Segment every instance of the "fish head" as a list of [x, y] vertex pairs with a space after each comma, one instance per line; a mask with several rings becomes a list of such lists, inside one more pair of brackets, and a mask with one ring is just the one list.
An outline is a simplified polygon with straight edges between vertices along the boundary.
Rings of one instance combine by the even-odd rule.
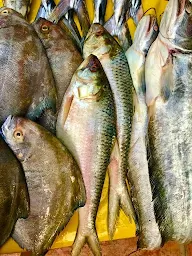
[[169, 0], [165, 11], [162, 18], [160, 28], [160, 32], [161, 38], [167, 40], [173, 45], [177, 48], [188, 50], [192, 50], [192, 1], [190, 0]]
[[100, 62], [97, 57], [91, 54], [91, 55], [86, 58], [77, 70], [75, 74], [74, 93], [75, 97], [79, 99], [79, 100], [94, 101], [99, 101], [102, 95], [104, 84], [105, 84], [104, 79], [106, 79], [104, 75], [104, 72]]
[[53, 24], [53, 23], [43, 18], [39, 18], [38, 20], [33, 23], [33, 25], [37, 33], [41, 40], [43, 40], [44, 44], [46, 48], [50, 46], [49, 43], [50, 45], [53, 41], [55, 44], [55, 40], [58, 40], [63, 37], [63, 32], [61, 28], [57, 24]]
[[156, 17], [152, 15], [145, 15], [140, 21], [135, 32], [134, 39], [134, 43], [135, 47], [146, 54], [147, 54], [148, 51], [151, 45], [154, 41], [158, 35], [159, 29], [158, 31], [158, 26]]
[[84, 58], [88, 57], [91, 53], [92, 54], [96, 55], [99, 59], [103, 58], [107, 55], [109, 54], [111, 58], [112, 56], [113, 58], [113, 53], [115, 53], [119, 50], [119, 46], [117, 42], [115, 40], [108, 32], [103, 26], [98, 23], [93, 23], [90, 28], [85, 40], [84, 44], [83, 51]]
[[1, 128], [1, 132], [6, 142], [13, 151], [17, 157], [20, 161], [24, 161], [25, 159], [29, 158], [30, 154], [30, 149], [31, 144], [36, 144], [35, 134], [39, 133], [35, 127], [34, 126], [32, 121], [20, 117], [16, 117], [9, 115], [11, 116], [8, 116]]
[[1, 8], [0, 9], [0, 28], [8, 27], [12, 25], [14, 20], [13, 19], [14, 16], [14, 19], [18, 17], [23, 19], [24, 21], [24, 19], [23, 15], [12, 9], [7, 7], [3, 7]]

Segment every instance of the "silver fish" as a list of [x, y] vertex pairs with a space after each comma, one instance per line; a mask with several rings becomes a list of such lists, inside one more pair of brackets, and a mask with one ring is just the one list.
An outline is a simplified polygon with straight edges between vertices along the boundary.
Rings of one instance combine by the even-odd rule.
[[100, 23], [102, 26], [104, 23], [105, 14], [106, 10], [107, 0], [94, 0], [94, 5], [95, 9], [94, 14], [94, 18], [93, 23]]
[[155, 249], [161, 246], [161, 236], [158, 225], [156, 221], [151, 187], [149, 174], [147, 154], [147, 145], [148, 113], [147, 106], [145, 100], [146, 93], [145, 76], [145, 61], [148, 50], [158, 34], [158, 27], [156, 17], [148, 15], [143, 17], [139, 23], [135, 32], [133, 44], [126, 53], [135, 90], [135, 106], [132, 127], [131, 142], [129, 154], [129, 166], [128, 179], [131, 185], [132, 194], [133, 200], [137, 214], [140, 227], [139, 242], [139, 247], [147, 249]]
[[132, 94], [133, 84], [127, 60], [125, 55], [122, 49], [112, 36], [99, 24], [92, 24], [92, 25], [85, 41], [83, 52], [85, 58], [91, 53], [97, 56], [101, 63], [109, 81], [112, 90], [115, 103], [116, 113], [116, 118], [117, 140], [111, 158], [111, 163], [109, 169], [110, 180], [109, 203], [109, 210], [108, 223], [110, 236], [113, 237], [115, 231], [115, 227], [120, 208], [121, 207], [127, 216], [131, 217], [135, 220], [135, 215], [131, 200], [126, 183], [126, 178], [128, 163], [128, 153], [130, 145], [131, 131], [133, 108], [133, 101]]
[[107, 168], [109, 164], [116, 128], [115, 123], [115, 112], [113, 99], [109, 84], [105, 74], [99, 61], [95, 56], [90, 55], [81, 65], [74, 74], [71, 84], [66, 93], [63, 100], [63, 104], [60, 111], [57, 122], [57, 135], [59, 139], [65, 143], [65, 144], [73, 154], [81, 169], [85, 185], [87, 200], [85, 206], [79, 210], [79, 222], [78, 229], [73, 246], [72, 255], [74, 256], [78, 256], [85, 243], [88, 243], [93, 253], [98, 256], [101, 255], [101, 251], [95, 226], [95, 222], [98, 209]]
[[170, 0], [162, 18], [159, 36], [153, 44], [149, 52], [146, 62], [146, 87], [147, 91], [146, 99], [149, 109], [150, 118], [149, 127], [149, 131], [151, 162], [150, 168], [151, 180], [153, 187], [156, 217], [162, 235], [163, 241], [174, 240], [183, 243], [188, 243], [192, 241], [192, 138], [192, 78], [191, 74], [192, 70], [192, 3], [187, 0], [181, 1]]

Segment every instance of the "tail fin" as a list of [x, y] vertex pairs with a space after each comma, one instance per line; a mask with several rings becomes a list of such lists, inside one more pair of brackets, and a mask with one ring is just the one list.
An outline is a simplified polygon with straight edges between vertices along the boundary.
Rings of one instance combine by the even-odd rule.
[[100, 23], [102, 26], [104, 23], [105, 14], [106, 10], [107, 0], [102, 0], [100, 1], [94, 1], [95, 9], [95, 13], [93, 23]]
[[79, 229], [76, 236], [72, 249], [72, 256], [79, 256], [82, 248], [87, 243], [95, 256], [101, 256], [101, 250], [98, 237], [95, 229], [89, 229], [89, 231], [84, 233]]
[[112, 240], [113, 237], [115, 232], [116, 224], [119, 214], [121, 208], [127, 216], [129, 216], [131, 222], [133, 218], [135, 222], [136, 219], [135, 214], [130, 195], [129, 194], [126, 182], [121, 176], [119, 172], [120, 160], [121, 162], [119, 147], [117, 141], [116, 141], [111, 155], [111, 159], [110, 163], [108, 167], [109, 173], [109, 198], [108, 219], [108, 227], [109, 235]]

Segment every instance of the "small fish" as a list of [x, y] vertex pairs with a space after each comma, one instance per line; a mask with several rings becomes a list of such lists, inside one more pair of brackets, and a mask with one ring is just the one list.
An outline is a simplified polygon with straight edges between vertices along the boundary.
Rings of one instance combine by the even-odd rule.
[[19, 219], [16, 224], [12, 236], [21, 247], [31, 251], [33, 256], [39, 256], [44, 254], [49, 249], [57, 235], [67, 224], [76, 209], [84, 205], [86, 197], [84, 185], [80, 170], [73, 158], [66, 148], [58, 139], [45, 129], [39, 125], [27, 119], [17, 117], [9, 116], [4, 123], [2, 127], [2, 132], [7, 143], [13, 151], [22, 165], [25, 175], [29, 193], [30, 201], [30, 213], [28, 219]]
[[116, 122], [117, 138], [111, 158], [112, 163], [110, 164], [109, 171], [110, 178], [109, 205], [109, 233], [111, 238], [114, 236], [116, 221], [118, 216], [120, 207], [122, 208], [126, 215], [131, 217], [136, 221], [133, 207], [126, 183], [126, 179], [128, 164], [128, 153], [130, 145], [131, 131], [133, 111], [133, 98], [132, 96], [133, 84], [127, 60], [125, 55], [122, 49], [112, 36], [106, 31], [102, 25], [94, 23], [91, 27], [84, 44], [83, 52], [85, 58], [90, 54], [96, 55], [100, 61], [109, 81], [115, 102], [116, 116]]
[[127, 21], [129, 17], [129, 10], [131, 5], [129, 1], [127, 0], [114, 0], [114, 13], [111, 17], [105, 24], [104, 26], [107, 31], [113, 36], [117, 36], [118, 39], [121, 46], [124, 50], [125, 51], [132, 45], [132, 41], [130, 33], [128, 26]]
[[94, 0], [94, 10], [95, 8], [94, 14], [94, 18], [93, 23], [100, 23], [102, 26], [104, 23], [105, 14], [106, 10], [107, 0]]
[[131, 0], [131, 7], [129, 11], [130, 17], [132, 17], [136, 25], [138, 24], [140, 20], [143, 16], [144, 12], [143, 14], [142, 1], [140, 0]]
[[56, 102], [57, 96], [53, 75], [43, 46], [34, 29], [22, 16], [22, 15], [11, 9], [5, 7], [0, 9], [0, 88], [1, 92], [0, 97], [0, 124], [11, 114], [25, 116], [33, 120], [38, 120], [46, 125], [47, 129], [54, 130], [55, 122], [54, 117], [55, 119]]
[[29, 209], [29, 197], [26, 183], [22, 168], [19, 162], [15, 157], [11, 150], [4, 141], [0, 135], [0, 231], [1, 229], [0, 236], [0, 247], [4, 244], [10, 235], [18, 218], [24, 218], [28, 217]]
[[51, 23], [51, 22], [44, 19], [40, 19], [33, 24], [34, 27], [46, 50], [46, 53], [50, 63], [55, 81], [57, 92], [58, 97], [57, 106], [58, 111], [62, 102], [63, 97], [70, 83], [72, 77], [74, 73], [83, 60], [75, 45], [74, 45], [72, 41], [62, 30], [59, 25]]
[[3, 0], [3, 3], [4, 7], [7, 7], [12, 9], [18, 12], [23, 15], [23, 16], [25, 19], [30, 9], [30, 6], [31, 0]]
[[192, 29], [192, 3], [187, 0], [181, 1], [169, 0], [161, 21], [160, 30], [158, 37], [152, 46], [147, 56], [145, 73], [146, 81], [146, 101], [148, 105], [150, 118], [148, 135], [150, 144], [150, 153], [151, 157], [150, 166], [151, 182], [153, 186], [153, 193], [156, 215], [156, 219], [159, 225], [163, 241], [173, 240], [182, 243], [190, 243], [192, 239], [192, 142], [192, 75]]
[[115, 112], [113, 99], [109, 84], [105, 74], [99, 61], [95, 56], [91, 55], [84, 60], [84, 61], [74, 74], [70, 85], [64, 97], [63, 102], [57, 121], [57, 137], [67, 146], [74, 156], [82, 172], [86, 190], [87, 200], [85, 206], [79, 210], [79, 222], [78, 229], [72, 250], [72, 256], [78, 256], [85, 243], [88, 243], [93, 253], [98, 256], [101, 255], [101, 251], [95, 226], [95, 222], [107, 169], [110, 159], [115, 133]]
[[74, 9], [76, 13], [79, 20], [82, 32], [83, 38], [86, 36], [90, 26], [90, 24], [88, 12], [86, 6], [86, 4], [84, 0], [61, 0], [49, 16], [48, 20], [52, 22], [56, 23], [65, 15], [66, 15], [69, 10]]
[[140, 227], [139, 242], [139, 248], [154, 249], [161, 247], [161, 236], [158, 225], [156, 221], [153, 200], [152, 191], [150, 181], [148, 164], [147, 153], [147, 145], [148, 113], [147, 106], [145, 100], [146, 93], [145, 76], [145, 61], [147, 53], [151, 45], [158, 35], [158, 27], [156, 18], [150, 14], [142, 18], [139, 23], [135, 32], [133, 44], [126, 53], [130, 69], [135, 90], [135, 106], [132, 126], [131, 143], [129, 154], [129, 164], [128, 179], [131, 185], [132, 197], [137, 214]]

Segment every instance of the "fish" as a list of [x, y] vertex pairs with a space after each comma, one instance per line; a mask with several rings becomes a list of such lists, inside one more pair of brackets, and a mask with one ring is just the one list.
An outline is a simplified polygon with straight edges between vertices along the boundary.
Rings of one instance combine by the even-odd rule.
[[65, 15], [71, 10], [74, 10], [79, 20], [83, 38], [86, 36], [90, 26], [90, 22], [88, 12], [86, 6], [85, 0], [61, 0], [56, 6], [53, 10], [51, 14], [49, 15], [48, 20], [54, 23], [56, 23]]
[[42, 0], [42, 1], [40, 6], [36, 17], [35, 20], [39, 20], [37, 19], [42, 18], [48, 19], [48, 18], [52, 11], [55, 6], [55, 5], [54, 1], [50, 0]]
[[57, 110], [59, 111], [65, 93], [71, 81], [72, 77], [74, 73], [81, 63], [82, 63], [83, 59], [80, 54], [70, 37], [64, 33], [60, 26], [44, 19], [38, 19], [38, 21], [34, 22], [33, 25], [38, 35], [41, 40], [43, 45], [46, 50], [46, 52], [53, 74], [57, 91]]
[[135, 213], [127, 186], [126, 179], [128, 164], [128, 153], [130, 145], [133, 110], [133, 84], [127, 60], [125, 55], [122, 49], [112, 36], [106, 31], [102, 25], [96, 23], [92, 24], [85, 41], [83, 50], [84, 58], [91, 54], [97, 56], [105, 72], [110, 84], [114, 99], [116, 112], [116, 124], [117, 136], [116, 145], [114, 146], [114, 150], [111, 156], [111, 163], [109, 167], [109, 176], [110, 180], [109, 193], [109, 203], [108, 226], [109, 234], [112, 239], [115, 231], [116, 222], [119, 214], [120, 207], [122, 208], [126, 215], [130, 217], [130, 220], [134, 219], [136, 223]]
[[136, 25], [138, 25], [139, 21], [140, 21], [144, 14], [142, 5], [142, 1], [140, 0], [131, 0], [131, 7], [129, 11], [130, 15], [130, 17], [132, 17]]
[[126, 0], [122, 0], [118, 1], [119, 0], [114, 0], [114, 13], [111, 17], [105, 24], [104, 26], [107, 31], [113, 36], [117, 36], [119, 42], [121, 46], [124, 50], [125, 52], [132, 44], [132, 40], [127, 22], [127, 21], [129, 17], [129, 10], [131, 5], [130, 1]]
[[63, 99], [63, 103], [58, 116], [56, 128], [56, 135], [68, 148], [73, 155], [81, 170], [85, 184], [87, 200], [85, 206], [79, 209], [79, 221], [78, 228], [75, 240], [73, 244], [72, 251], [72, 256], [78, 256], [85, 243], [88, 243], [94, 255], [101, 255], [101, 251], [95, 225], [95, 222], [100, 200], [105, 177], [109, 163], [115, 137], [116, 133], [115, 116], [115, 111], [113, 98], [107, 78], [99, 61], [94, 55], [89, 55], [83, 62], [74, 74], [70, 85]]
[[12, 236], [15, 241], [22, 247], [32, 252], [32, 256], [37, 256], [44, 255], [51, 246], [58, 233], [67, 225], [75, 210], [85, 204], [86, 198], [84, 183], [79, 167], [72, 156], [67, 149], [54, 135], [38, 124], [28, 119], [12, 116], [8, 116], [1, 129], [6, 142], [20, 161], [24, 171], [28, 188], [30, 201], [30, 213], [27, 219], [19, 219], [16, 223]]
[[107, 0], [94, 0], [94, 18], [93, 23], [100, 23], [102, 25], [104, 24], [105, 12], [106, 12]]
[[128, 179], [131, 185], [131, 188], [133, 201], [136, 211], [140, 229], [138, 247], [141, 248], [153, 250], [159, 248], [161, 245], [161, 236], [158, 225], [156, 221], [154, 207], [152, 190], [150, 182], [149, 170], [148, 166], [147, 145], [148, 115], [148, 111], [145, 99], [146, 95], [145, 74], [145, 64], [146, 56], [151, 45], [159, 34], [158, 26], [156, 16], [148, 15], [142, 18], [139, 23], [135, 32], [133, 44], [125, 53], [128, 60], [129, 65], [135, 91], [134, 104], [134, 110], [130, 148], [128, 158], [129, 168], [128, 175]]
[[[156, 40], [150, 48], [146, 61], [146, 68], [145, 72], [146, 82], [146, 100], [149, 110], [149, 127], [148, 131], [150, 151], [150, 173], [151, 183], [153, 187], [153, 194], [156, 217], [162, 237], [163, 243], [169, 240], [176, 241], [180, 243], [188, 243], [192, 241], [192, 201], [191, 197], [192, 189], [192, 178], [191, 174], [192, 158], [192, 134], [191, 130], [192, 120], [192, 110], [191, 106], [192, 92], [192, 79], [191, 75], [192, 53], [192, 32], [191, 28], [192, 24], [192, 3], [186, 0], [182, 1], [176, 1], [170, 0], [162, 17], [159, 34]], [[149, 71], [152, 66], [154, 68]]]
[[0, 134], [0, 231], [1, 229], [0, 236], [0, 247], [4, 244], [10, 236], [16, 222], [20, 218], [27, 218], [29, 213], [29, 197], [26, 183], [23, 171], [21, 166], [19, 162], [15, 157], [13, 153], [4, 141], [4, 140]]
[[3, 3], [4, 7], [7, 7], [12, 9], [18, 12], [18, 13], [22, 14], [23, 17], [26, 18], [28, 13], [30, 9], [30, 6], [31, 0], [18, 0], [20, 1], [16, 0], [3, 0]]
[[4, 7], [0, 9], [0, 84], [1, 84], [0, 88], [1, 92], [0, 97], [0, 124], [1, 126], [9, 114], [16, 115], [25, 116], [30, 119], [35, 121], [35, 120], [45, 125], [47, 129], [54, 131], [55, 123], [56, 122], [55, 117], [57, 94], [54, 80], [51, 68], [44, 48], [33, 27], [24, 19], [22, 15], [9, 8]]

